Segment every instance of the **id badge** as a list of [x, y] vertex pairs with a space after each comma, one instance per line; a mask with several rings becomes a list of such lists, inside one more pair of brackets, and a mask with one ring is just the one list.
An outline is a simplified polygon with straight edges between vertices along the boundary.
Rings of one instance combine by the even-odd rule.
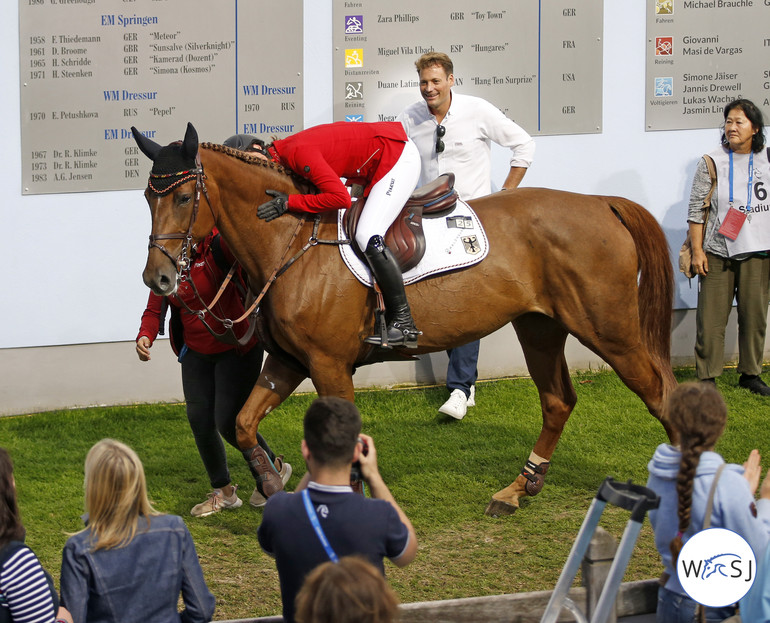
[[732, 207], [730, 207], [724, 220], [719, 228], [718, 232], [733, 241], [736, 240], [747, 217], [746, 214]]

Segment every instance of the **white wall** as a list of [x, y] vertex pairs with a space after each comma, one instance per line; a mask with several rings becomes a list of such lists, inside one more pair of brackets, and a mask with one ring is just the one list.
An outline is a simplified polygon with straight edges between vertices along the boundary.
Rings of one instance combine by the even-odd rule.
[[[123, 376], [115, 381], [133, 387], [120, 402], [152, 400], [157, 394], [140, 379], [150, 365], [122, 370], [123, 357], [134, 358], [133, 343], [148, 292], [141, 280], [150, 225], [149, 216], [141, 191], [21, 196], [21, 180], [18, 39], [18, 4], [9, 1], [0, 24], [0, 51], [3, 88], [0, 92], [0, 133], [4, 138], [0, 179], [5, 195], [0, 207], [5, 267], [0, 275], [3, 303], [0, 307], [0, 377], [10, 372], [39, 380], [27, 387], [0, 385], [0, 414], [11, 393], [42, 391], [47, 384], [37, 373], [47, 368], [52, 349], [33, 349], [20, 358], [18, 349], [85, 344], [124, 343], [120, 349], [92, 349], [93, 357], [106, 357], [103, 368], [114, 369], [110, 357], [118, 357]], [[604, 7], [603, 133], [591, 135], [537, 137], [536, 161], [524, 180], [524, 186], [541, 186], [594, 194], [622, 195], [646, 206], [662, 223], [672, 248], [677, 251], [684, 237], [688, 191], [698, 157], [718, 144], [719, 130], [645, 132], [645, 46], [646, 2], [639, 0], [605, 0]], [[332, 13], [330, 0], [305, 0], [305, 126], [332, 121]], [[692, 308], [696, 294], [680, 275], [677, 282], [676, 308]], [[85, 395], [61, 405], [99, 403], [91, 398], [77, 366], [67, 369], [66, 360], [55, 368], [72, 375], [83, 384]], [[496, 150], [494, 162], [496, 182], [501, 183], [508, 167], [504, 154]], [[416, 379], [418, 365], [400, 364], [407, 378]], [[443, 380], [442, 354], [429, 365], [440, 372], [436, 380]], [[178, 383], [178, 373], [172, 365], [167, 373], [169, 383]], [[674, 355], [690, 356], [691, 344]], [[181, 134], [187, 119], [178, 119]], [[510, 341], [515, 344], [512, 330], [507, 331]], [[18, 369], [29, 365], [29, 375]]]

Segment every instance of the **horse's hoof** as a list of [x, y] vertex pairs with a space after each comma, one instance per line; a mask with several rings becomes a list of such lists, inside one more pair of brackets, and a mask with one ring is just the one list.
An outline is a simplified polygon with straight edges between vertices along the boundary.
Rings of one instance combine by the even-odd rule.
[[518, 510], [519, 506], [493, 498], [492, 498], [485, 511], [486, 515], [494, 517], [514, 514]]

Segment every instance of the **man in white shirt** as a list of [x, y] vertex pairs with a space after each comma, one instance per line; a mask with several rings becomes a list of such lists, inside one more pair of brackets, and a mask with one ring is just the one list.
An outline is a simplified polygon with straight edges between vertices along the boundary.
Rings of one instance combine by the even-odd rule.
[[[445, 53], [431, 52], [421, 56], [415, 63], [420, 79], [419, 85], [423, 100], [406, 108], [399, 116], [408, 136], [418, 147], [422, 165], [419, 185], [426, 184], [445, 172], [452, 172], [456, 175], [455, 187], [461, 199], [468, 201], [491, 193], [491, 142], [512, 150], [510, 169], [501, 189], [517, 188], [533, 159], [536, 144], [531, 136], [492, 104], [481, 98], [455, 93], [451, 90], [454, 85], [453, 63]], [[449, 359], [446, 384], [451, 393], [449, 398], [438, 411], [460, 420], [465, 416], [468, 406], [475, 406], [475, 384], [478, 374], [477, 368], [479, 340], [448, 351]]]

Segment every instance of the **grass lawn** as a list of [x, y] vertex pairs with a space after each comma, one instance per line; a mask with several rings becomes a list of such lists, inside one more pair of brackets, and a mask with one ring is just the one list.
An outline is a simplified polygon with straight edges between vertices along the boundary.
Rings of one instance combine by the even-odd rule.
[[[657, 445], [666, 440], [662, 426], [650, 416], [642, 402], [609, 371], [573, 375], [579, 400], [556, 450], [543, 493], [526, 501], [513, 517], [489, 518], [482, 513], [492, 494], [511, 483], [525, 462], [540, 430], [541, 418], [536, 388], [527, 377], [486, 382], [477, 385], [477, 406], [460, 422], [436, 414], [447, 393], [442, 387], [358, 392], [356, 402], [364, 417], [364, 430], [376, 440], [382, 475], [414, 524], [421, 546], [415, 563], [401, 570], [387, 563], [387, 576], [403, 603], [549, 589], [554, 586], [589, 505], [605, 476], [645, 484], [647, 463]], [[209, 487], [181, 404], [60, 411], [0, 419], [0, 444], [9, 450], [15, 462], [15, 474], [28, 543], [58, 581], [61, 551], [68, 534], [81, 529], [83, 461], [88, 450], [99, 438], [114, 437], [132, 446], [144, 461], [150, 495], [158, 510], [183, 516], [194, 538], [208, 584], [217, 599], [216, 620], [279, 614], [282, 608], [274, 562], [260, 551], [255, 535], [263, 513], [246, 504], [254, 482], [239, 452], [228, 449], [233, 480], [242, 485], [243, 507], [197, 520], [188, 514], [191, 507], [205, 498]], [[766, 451], [768, 404], [737, 386], [737, 375], [728, 371], [717, 383], [729, 406], [728, 428], [717, 448], [729, 462], [743, 463], [753, 446]], [[292, 464], [295, 472], [287, 488], [291, 491], [305, 470], [300, 451], [302, 415], [315, 395], [294, 395], [259, 427], [275, 451]], [[661, 569], [647, 520], [624, 581], [657, 577]], [[628, 512], [608, 507], [601, 524], [619, 539], [628, 518]], [[694, 380], [693, 369], [676, 370], [679, 381]]]

